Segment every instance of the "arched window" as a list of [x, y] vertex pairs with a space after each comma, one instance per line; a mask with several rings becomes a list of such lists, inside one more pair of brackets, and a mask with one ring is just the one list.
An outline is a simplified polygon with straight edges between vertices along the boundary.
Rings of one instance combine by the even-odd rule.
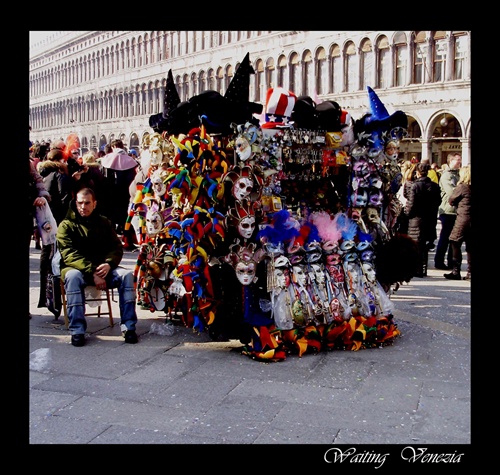
[[[254, 91], [249, 90], [250, 97], [254, 97], [253, 101], [262, 103], [264, 99], [265, 95], [264, 86], [265, 88], [264, 67], [263, 60], [259, 59], [256, 64], [255, 71], [255, 82]], [[254, 89], [251, 86], [250, 89]]]
[[[229, 85], [233, 77], [233, 68], [231, 65], [227, 65], [229, 66], [226, 66], [226, 69], [224, 81], [224, 91], [227, 91]], [[222, 91], [221, 94], [224, 94]]]
[[276, 86], [281, 87], [286, 87], [285, 81], [286, 75], [287, 63], [285, 55], [281, 55], [278, 59], [277, 81], [277, 82]]
[[216, 90], [217, 86], [216, 81], [214, 70], [210, 68], [207, 73], [207, 79], [208, 81], [207, 86], [208, 90]]
[[329, 89], [328, 93], [340, 93], [343, 91], [342, 70], [342, 58], [340, 46], [336, 44], [332, 46], [330, 56], [330, 72], [329, 76], [330, 80]]
[[301, 76], [302, 82], [302, 94], [312, 97], [314, 94], [313, 87], [315, 86], [314, 81], [313, 59], [310, 50], [306, 50], [303, 54], [302, 65], [302, 72]]
[[351, 41], [346, 44], [345, 51], [345, 76], [346, 92], [352, 92], [358, 90], [359, 78], [359, 58], [356, 52], [356, 48], [353, 42]]
[[426, 40], [425, 31], [416, 32], [413, 48], [414, 48], [413, 63], [413, 84], [420, 84], [424, 83], [427, 57], [427, 45]]
[[297, 53], [293, 53], [290, 58], [289, 65], [290, 63], [289, 78], [289, 85], [288, 89], [293, 92], [297, 95], [301, 95], [299, 89], [300, 85], [298, 84], [299, 80], [299, 73], [298, 69], [299, 57]]
[[190, 82], [190, 97], [191, 97], [197, 94], [197, 78], [196, 73], [193, 72], [191, 75]]
[[266, 63], [265, 74], [265, 92], [267, 92], [267, 89], [274, 87], [275, 81], [275, 66], [274, 59], [269, 57]]
[[445, 31], [435, 31], [433, 35], [433, 82], [443, 82], [445, 78], [448, 42], [447, 40]]
[[406, 34], [401, 31], [394, 36], [395, 60], [394, 85], [398, 87], [406, 85], [407, 81], [406, 79], [407, 75], [408, 66], [408, 47], [407, 43]]
[[453, 71], [452, 78], [455, 80], [467, 79], [468, 75], [466, 72], [466, 66], [468, 57], [469, 43], [469, 36], [464, 32], [453, 32], [452, 38], [453, 46]]
[[199, 94], [207, 90], [207, 80], [205, 71], [200, 71], [199, 75], [198, 84], [198, 94]]
[[327, 67], [328, 69], [328, 64], [326, 60], [326, 53], [325, 48], [321, 47], [316, 51], [315, 74], [315, 86], [317, 94], [325, 94], [327, 91], [327, 82], [328, 74]]
[[223, 70], [220, 66], [217, 71], [216, 78], [216, 91], [223, 95], [224, 94], [223, 87], [223, 81], [224, 77]]
[[183, 100], [185, 101], [189, 100], [190, 96], [189, 85], [189, 79], [190, 79], [188, 74], [184, 74], [183, 76], [182, 93]]
[[390, 52], [391, 52], [388, 40], [386, 36], [381, 36], [377, 41], [377, 88], [386, 88], [391, 87], [391, 57]]
[[369, 39], [364, 39], [361, 44], [361, 48], [360, 57], [361, 65], [362, 81], [361, 88], [365, 91], [367, 86], [372, 86], [373, 84], [374, 57], [371, 40]]

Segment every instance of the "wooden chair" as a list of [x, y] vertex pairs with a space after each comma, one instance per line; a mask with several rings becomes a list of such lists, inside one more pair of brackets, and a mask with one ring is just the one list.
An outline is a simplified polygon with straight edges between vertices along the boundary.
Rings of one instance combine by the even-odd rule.
[[[110, 326], [114, 326], [114, 322], [112, 312], [112, 296], [112, 288], [111, 291], [108, 288], [101, 292], [101, 297], [97, 298], [85, 298], [85, 305], [89, 302], [99, 302], [99, 305], [97, 307], [97, 312], [93, 312], [89, 313], [85, 310], [85, 316], [96, 316], [100, 317], [104, 315], [109, 315], [109, 320]], [[61, 286], [61, 292], [63, 311], [64, 320], [66, 328], [70, 327], [69, 326], [69, 321], [67, 309], [66, 295], [63, 281], [61, 278], [60, 282]], [[101, 307], [103, 303], [107, 305], [107, 310], [103, 311]], [[87, 311], [87, 304], [86, 309]]]

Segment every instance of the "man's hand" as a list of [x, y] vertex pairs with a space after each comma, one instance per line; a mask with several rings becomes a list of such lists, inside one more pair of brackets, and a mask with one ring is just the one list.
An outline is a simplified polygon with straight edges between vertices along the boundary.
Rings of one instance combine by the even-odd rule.
[[103, 263], [105, 264], [100, 264], [96, 269], [95, 273], [93, 274], [95, 286], [99, 289], [102, 290], [106, 289], [106, 283], [105, 279], [109, 272], [111, 268], [109, 264], [107, 263]]

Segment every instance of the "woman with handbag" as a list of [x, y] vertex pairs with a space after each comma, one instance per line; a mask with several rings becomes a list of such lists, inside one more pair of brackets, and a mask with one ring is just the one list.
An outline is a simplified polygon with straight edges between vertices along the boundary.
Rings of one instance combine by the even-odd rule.
[[[44, 186], [51, 198], [49, 206], [54, 219], [56, 228], [65, 217], [71, 201], [73, 197], [73, 181], [68, 171], [68, 166], [64, 160], [65, 156], [63, 151], [59, 149], [51, 149], [47, 155], [47, 159], [38, 163], [38, 170], [43, 179]], [[54, 242], [43, 243], [40, 258], [40, 290], [38, 308], [47, 307], [54, 314], [56, 318], [60, 315], [61, 307], [60, 296], [57, 295], [58, 285], [51, 285], [47, 286], [49, 276], [52, 274], [51, 269], [51, 261], [54, 254]]]

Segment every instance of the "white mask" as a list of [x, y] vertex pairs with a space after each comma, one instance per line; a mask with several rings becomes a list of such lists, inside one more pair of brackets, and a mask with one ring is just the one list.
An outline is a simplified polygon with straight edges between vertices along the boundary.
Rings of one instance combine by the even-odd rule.
[[255, 221], [255, 217], [253, 216], [248, 216], [241, 219], [238, 224], [238, 231], [241, 236], [246, 239], [249, 239], [252, 235], [254, 231], [256, 222]]
[[241, 261], [236, 264], [235, 270], [238, 281], [243, 285], [248, 285], [252, 283], [255, 277], [256, 273], [256, 262], [247, 262]]
[[253, 182], [250, 178], [244, 177], [240, 177], [242, 178], [237, 179], [234, 184], [232, 189], [232, 193], [235, 198], [240, 201], [249, 196], [253, 188]]

